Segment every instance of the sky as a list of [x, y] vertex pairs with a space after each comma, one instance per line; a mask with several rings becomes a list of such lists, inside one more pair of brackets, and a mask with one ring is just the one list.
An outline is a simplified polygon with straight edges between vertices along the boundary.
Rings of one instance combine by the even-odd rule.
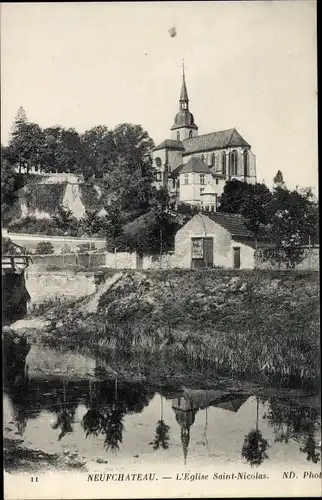
[[[316, 3], [310, 0], [268, 1], [229, 2], [61, 3], [15, 3], [1, 4], [1, 143], [7, 143], [12, 123], [19, 107], [24, 106], [29, 120], [45, 127], [56, 125], [75, 128], [80, 133], [96, 125], [107, 125], [110, 129], [123, 122], [141, 124], [157, 144], [170, 137], [170, 129], [177, 111], [182, 77], [182, 62], [184, 58], [190, 107], [201, 134], [235, 127], [251, 145], [257, 159], [257, 179], [269, 185], [278, 169], [282, 170], [287, 186], [316, 187], [318, 174], [317, 123]], [[176, 26], [176, 37], [171, 37], [168, 30]]]

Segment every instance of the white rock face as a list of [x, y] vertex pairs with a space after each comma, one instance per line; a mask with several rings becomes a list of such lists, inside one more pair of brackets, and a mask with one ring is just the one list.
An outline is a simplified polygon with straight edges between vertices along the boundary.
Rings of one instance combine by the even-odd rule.
[[85, 213], [85, 207], [81, 200], [81, 196], [79, 184], [71, 184], [67, 184], [63, 200], [63, 207], [70, 210], [77, 219], [81, 219]]

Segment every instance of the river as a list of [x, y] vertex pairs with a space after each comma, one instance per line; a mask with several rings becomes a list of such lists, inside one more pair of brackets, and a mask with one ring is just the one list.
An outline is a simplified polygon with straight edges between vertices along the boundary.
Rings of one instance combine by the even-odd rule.
[[153, 465], [163, 461], [170, 465], [191, 467], [195, 465], [232, 463], [237, 464], [280, 466], [287, 463], [289, 468], [306, 465], [318, 472], [320, 468], [321, 427], [320, 422], [320, 400], [317, 394], [305, 394], [299, 391], [258, 388], [253, 390], [239, 383], [236, 390], [231, 380], [214, 381], [206, 387], [176, 385], [166, 386], [94, 376], [86, 373], [93, 364], [93, 359], [84, 364], [84, 357], [80, 357], [80, 366], [84, 367], [79, 377], [71, 366], [69, 374], [56, 368], [58, 357], [60, 366], [71, 364], [70, 355], [53, 352], [50, 358], [56, 360], [55, 366], [52, 370], [49, 362], [44, 363], [38, 351], [31, 359], [39, 358], [39, 364], [47, 369], [29, 367], [28, 373], [6, 384], [4, 390], [4, 439], [5, 457], [4, 466], [7, 471], [69, 467], [91, 469], [94, 464], [107, 464], [110, 468], [141, 464]]

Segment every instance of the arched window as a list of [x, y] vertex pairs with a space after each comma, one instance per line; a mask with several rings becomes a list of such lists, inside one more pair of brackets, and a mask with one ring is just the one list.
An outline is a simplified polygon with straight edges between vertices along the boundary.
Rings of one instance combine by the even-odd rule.
[[189, 132], [189, 138], [192, 138], [193, 137], [193, 133], [191, 129]]
[[184, 179], [184, 183], [187, 184], [189, 183], [189, 178], [188, 174], [185, 174]]
[[205, 158], [204, 154], [201, 155], [201, 159], [204, 163]]
[[246, 178], [249, 174], [248, 165], [248, 150], [244, 150], [243, 163], [244, 171], [244, 175]]
[[177, 131], [177, 140], [180, 141], [180, 133], [181, 132]]
[[161, 160], [161, 159], [162, 158], [159, 157], [155, 158], [155, 160], [156, 166], [160, 168], [162, 163]]
[[211, 158], [211, 166], [214, 166], [215, 164], [215, 155], [216, 154], [212, 153]]
[[238, 151], [234, 150], [230, 153], [230, 175], [237, 175], [237, 167], [238, 157], [237, 152]]
[[226, 175], [226, 154], [227, 153], [223, 152], [222, 157], [222, 174], [225, 175]]
[[200, 174], [200, 184], [204, 185], [205, 183], [205, 175], [204, 174]]

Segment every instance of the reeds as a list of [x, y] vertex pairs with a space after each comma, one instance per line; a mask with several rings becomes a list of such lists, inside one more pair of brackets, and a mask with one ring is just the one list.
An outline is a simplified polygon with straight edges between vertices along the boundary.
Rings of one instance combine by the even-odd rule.
[[[161, 279], [161, 272], [145, 274], [156, 283], [156, 290], [146, 292], [153, 300], [155, 305], [146, 302], [146, 294], [136, 295], [132, 281], [128, 295], [126, 287], [101, 297], [99, 313], [83, 315], [78, 313], [65, 321], [61, 327], [52, 332], [50, 339], [53, 344], [59, 342], [63, 348], [76, 349], [89, 354], [116, 360], [125, 358], [129, 368], [140, 365], [140, 372], [148, 376], [154, 373], [167, 377], [176, 372], [206, 372], [240, 378], [244, 378], [287, 386], [310, 386], [318, 383], [320, 371], [319, 354], [319, 311], [316, 276], [311, 273], [285, 272], [244, 273], [241, 285], [245, 284], [241, 293], [230, 285], [233, 273], [225, 271], [220, 279], [215, 271], [184, 273], [180, 271], [172, 276], [166, 272]], [[162, 284], [171, 278], [171, 283], [164, 289]]]

